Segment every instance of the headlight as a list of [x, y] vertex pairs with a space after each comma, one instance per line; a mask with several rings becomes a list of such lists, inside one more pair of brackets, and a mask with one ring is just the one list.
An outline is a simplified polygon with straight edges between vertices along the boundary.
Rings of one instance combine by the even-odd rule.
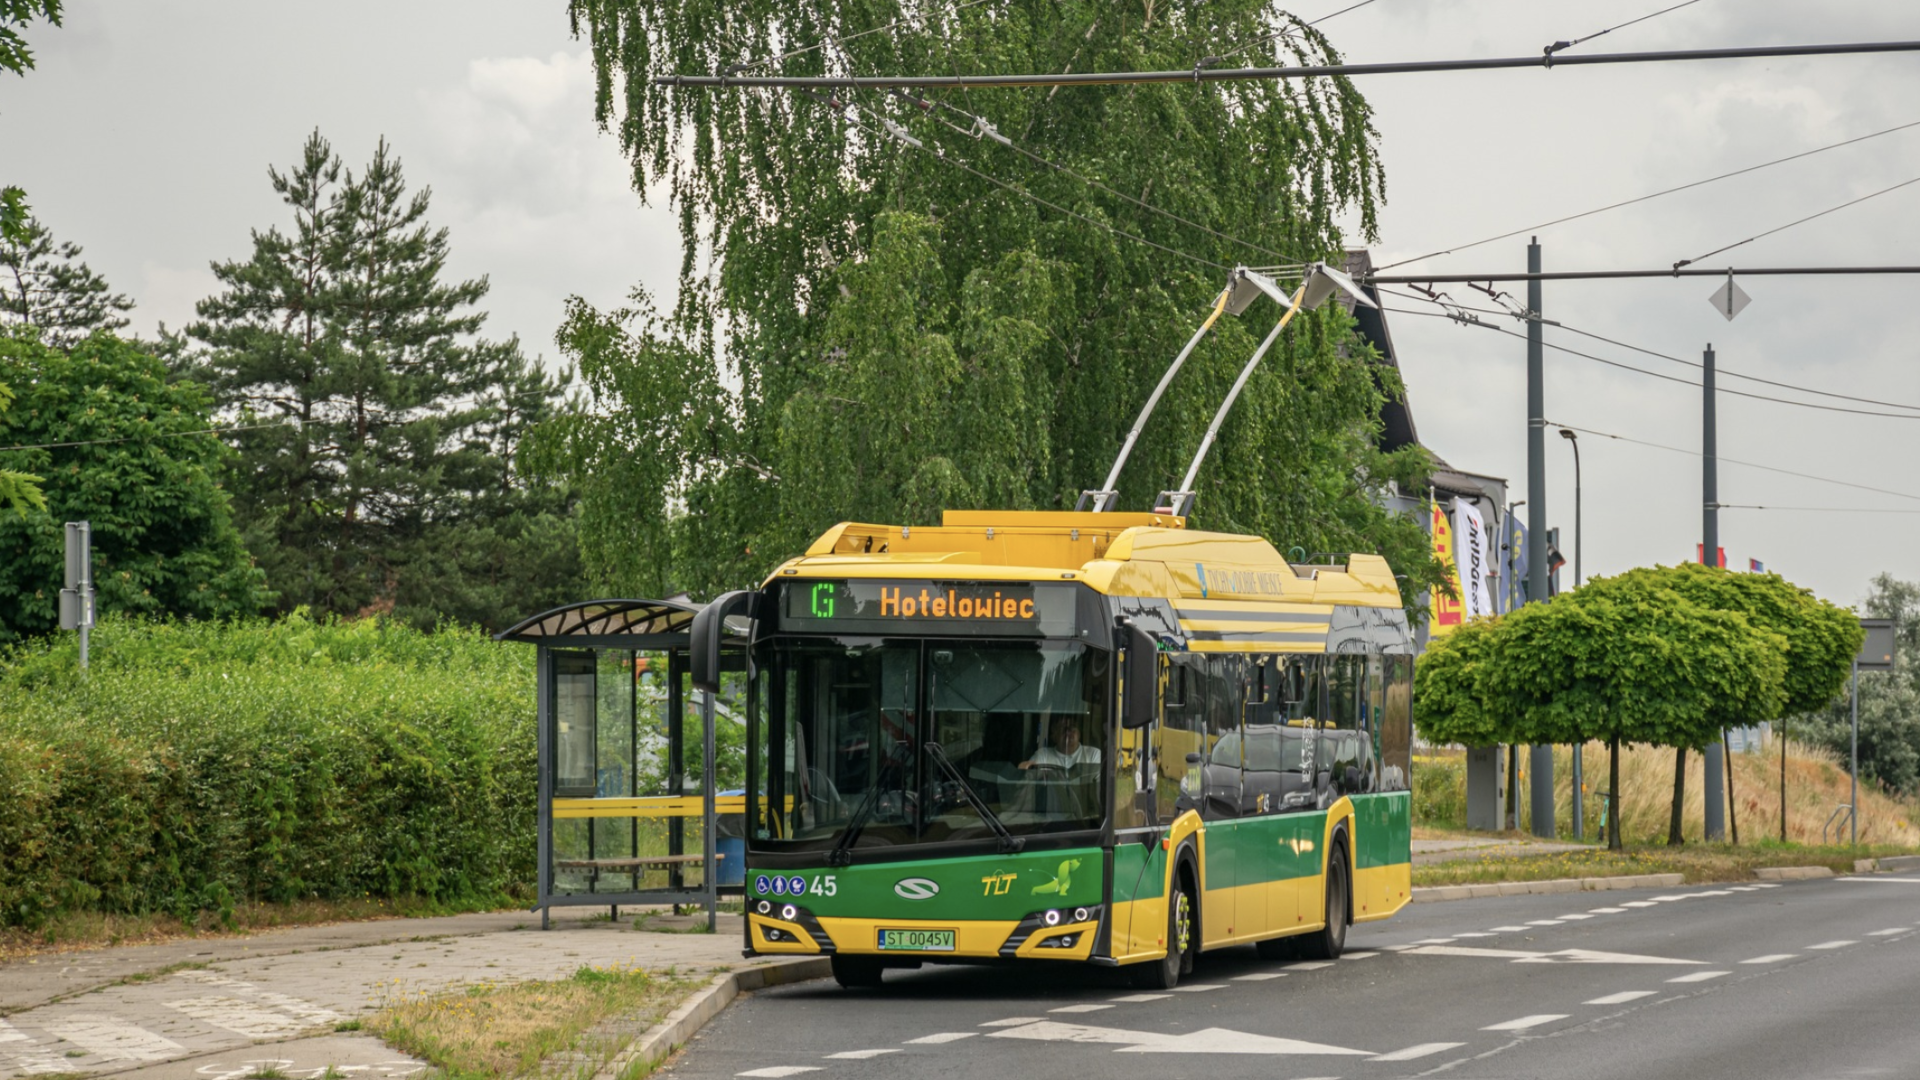
[[758, 913], [765, 915], [769, 914], [772, 909], [770, 902], [763, 899], [758, 902], [757, 909]]
[[1089, 916], [1088, 910], [1083, 907], [1074, 909], [1074, 922], [1084, 922], [1088, 920]]
[[1051, 927], [1059, 924], [1061, 920], [1061, 915], [1059, 911], [1049, 909], [1044, 915], [1043, 920], [1047, 926]]
[[793, 905], [789, 904], [782, 907], [781, 912], [782, 919], [789, 921], [793, 921], [797, 914], [797, 908]]

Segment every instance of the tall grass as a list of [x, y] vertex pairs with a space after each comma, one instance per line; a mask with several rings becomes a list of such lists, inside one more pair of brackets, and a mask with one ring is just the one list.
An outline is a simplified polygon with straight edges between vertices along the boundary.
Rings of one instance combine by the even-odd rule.
[[108, 618], [94, 631], [91, 672], [81, 678], [70, 634], [16, 648], [0, 657], [0, 841], [0, 926], [32, 927], [76, 911], [197, 913], [230, 911], [236, 901], [408, 896], [447, 906], [492, 902], [522, 890], [533, 879], [535, 774], [533, 649], [494, 643], [476, 631], [449, 629], [430, 634], [376, 622], [318, 622], [296, 617], [227, 624], [172, 624]]
[[[1841, 761], [1824, 748], [1787, 741], [1787, 839], [1796, 844], [1821, 844], [1823, 826], [1849, 795], [1849, 780]], [[1622, 837], [1628, 844], [1665, 843], [1671, 809], [1674, 750], [1662, 747], [1624, 746], [1621, 763]], [[1732, 810], [1743, 844], [1780, 839], [1780, 740], [1775, 739], [1761, 752], [1731, 755]], [[1460, 751], [1437, 750], [1416, 759], [1413, 772], [1414, 824], [1451, 830], [1465, 828], [1465, 762]], [[1860, 791], [1860, 843], [1920, 846], [1920, 825], [1916, 825], [1913, 804], [1865, 783]], [[1586, 839], [1601, 840], [1602, 796], [1609, 784], [1607, 746], [1596, 742], [1584, 746]], [[1700, 754], [1689, 752], [1682, 834], [1690, 843], [1704, 839], [1704, 760]], [[1555, 747], [1556, 826], [1562, 836], [1572, 836], [1572, 747]], [[1522, 827], [1531, 827], [1528, 758], [1523, 752], [1519, 804]], [[1847, 839], [1829, 832], [1827, 841]]]

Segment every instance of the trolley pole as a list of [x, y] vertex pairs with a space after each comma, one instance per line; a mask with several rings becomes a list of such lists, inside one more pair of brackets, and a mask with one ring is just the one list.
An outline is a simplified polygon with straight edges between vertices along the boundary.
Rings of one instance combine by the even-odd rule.
[[[1702, 565], [1718, 566], [1717, 492], [1715, 354], [1710, 342], [1703, 353], [1703, 528]], [[1722, 743], [1717, 740], [1704, 748], [1704, 831], [1707, 842], [1723, 842], [1726, 837], [1724, 781], [1725, 761]]]
[[[1541, 281], [1536, 277], [1528, 280], [1527, 378], [1528, 428], [1529, 601], [1544, 603], [1548, 595], [1546, 488], [1545, 466], [1544, 355]], [[1531, 747], [1530, 780], [1532, 830], [1535, 836], [1555, 837], [1554, 766], [1551, 745], [1538, 745]], [[1541, 273], [1541, 249], [1536, 237], [1531, 239], [1527, 251], [1529, 275]]]

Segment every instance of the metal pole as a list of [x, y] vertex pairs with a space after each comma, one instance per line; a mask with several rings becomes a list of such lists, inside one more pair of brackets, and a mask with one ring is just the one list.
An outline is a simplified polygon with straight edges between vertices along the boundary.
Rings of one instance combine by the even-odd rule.
[[[1703, 565], [1718, 567], [1717, 492], [1717, 457], [1715, 366], [1715, 353], [1710, 343], [1703, 353], [1703, 453], [1702, 457], [1703, 541], [1700, 560]], [[1704, 834], [1707, 842], [1722, 842], [1726, 838], [1724, 781], [1725, 760], [1721, 740], [1716, 740], [1704, 749]]]
[[1787, 774], [1787, 746], [1785, 721], [1784, 716], [1779, 722], [1777, 740], [1780, 757], [1780, 839], [1783, 844], [1787, 842], [1787, 800], [1786, 796]]
[[[1544, 355], [1541, 282], [1536, 278], [1528, 281], [1527, 304], [1530, 317], [1527, 325], [1528, 433], [1529, 601], [1544, 602], [1548, 595], [1546, 488], [1545, 468]], [[1530, 777], [1532, 830], [1535, 836], [1554, 837], [1554, 811], [1553, 757], [1551, 745], [1536, 745], [1531, 748]], [[1541, 273], [1541, 249], [1536, 237], [1528, 243], [1528, 273]]]
[[1850, 777], [1850, 798], [1849, 815], [1851, 830], [1851, 845], [1857, 847], [1858, 839], [1857, 807], [1858, 741], [1858, 659], [1856, 655], [1852, 668], [1850, 699], [1851, 729], [1850, 758], [1851, 762]]
[[[1571, 804], [1573, 838], [1577, 841], [1584, 840], [1584, 774], [1583, 761], [1584, 739], [1574, 745], [1572, 752], [1572, 781]], [[1576, 478], [1576, 497], [1575, 566], [1573, 586], [1576, 590], [1582, 583], [1582, 555], [1583, 547], [1582, 524], [1582, 496], [1581, 467], [1577, 435], [1568, 439], [1573, 450]]]
[[1106, 502], [1112, 497], [1107, 493], [1117, 492], [1117, 481], [1146, 423], [1169, 385], [1197, 345], [1222, 314], [1232, 290], [1230, 285], [1220, 293], [1210, 313], [1170, 365], [1150, 395], [1129, 432], [1102, 486], [1102, 504], [1090, 507], [1096, 512], [1110, 509]]
[[717, 889], [718, 873], [716, 845], [717, 819], [716, 815], [715, 722], [715, 692], [703, 691], [701, 708], [703, 731], [703, 872], [708, 933], [715, 932], [717, 924]]

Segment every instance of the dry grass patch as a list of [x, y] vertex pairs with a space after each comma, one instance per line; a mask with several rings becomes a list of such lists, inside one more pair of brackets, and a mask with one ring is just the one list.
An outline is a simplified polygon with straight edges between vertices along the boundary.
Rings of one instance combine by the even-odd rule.
[[1750, 881], [1756, 868], [1783, 866], [1826, 866], [1838, 873], [1851, 872], [1855, 858], [1911, 854], [1913, 849], [1894, 845], [1830, 846], [1786, 844], [1774, 841], [1740, 846], [1720, 844], [1691, 844], [1679, 847], [1634, 845], [1617, 854], [1600, 848], [1569, 852], [1489, 856], [1414, 867], [1413, 882], [1417, 887], [1653, 874], [1680, 873], [1689, 884]]
[[[429, 1062], [452, 1080], [499, 1080], [536, 1075], [590, 1076], [668, 1011], [696, 982], [667, 974], [617, 966], [609, 968], [583, 967], [564, 980], [475, 985], [453, 993], [402, 998], [388, 1003], [365, 1021], [365, 1028], [394, 1048]], [[568, 1067], [542, 1066], [542, 1061], [570, 1051]]]

